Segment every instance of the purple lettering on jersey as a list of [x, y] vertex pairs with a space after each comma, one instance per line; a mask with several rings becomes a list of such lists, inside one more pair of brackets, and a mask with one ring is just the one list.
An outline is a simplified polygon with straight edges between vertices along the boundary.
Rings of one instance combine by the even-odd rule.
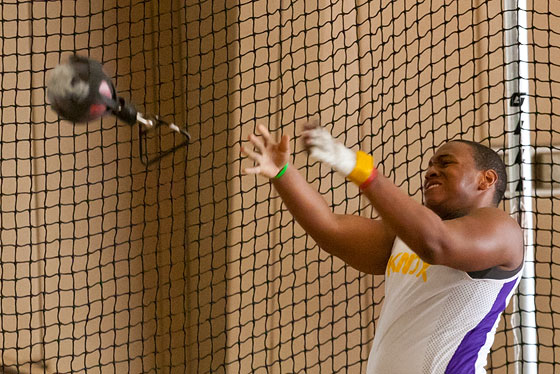
[[490, 311], [475, 328], [468, 332], [465, 336], [452, 357], [446, 369], [445, 374], [475, 374], [475, 366], [480, 349], [486, 344], [488, 334], [492, 329], [500, 315], [506, 307], [506, 301], [509, 295], [518, 280], [516, 279], [503, 285]]

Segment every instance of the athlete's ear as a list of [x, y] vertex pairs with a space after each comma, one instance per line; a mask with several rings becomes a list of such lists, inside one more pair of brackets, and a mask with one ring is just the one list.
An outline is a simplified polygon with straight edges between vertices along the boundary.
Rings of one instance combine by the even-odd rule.
[[479, 190], [483, 190], [484, 191], [489, 189], [494, 185], [495, 185], [498, 180], [498, 176], [495, 170], [491, 169], [487, 170], [481, 171], [479, 182]]

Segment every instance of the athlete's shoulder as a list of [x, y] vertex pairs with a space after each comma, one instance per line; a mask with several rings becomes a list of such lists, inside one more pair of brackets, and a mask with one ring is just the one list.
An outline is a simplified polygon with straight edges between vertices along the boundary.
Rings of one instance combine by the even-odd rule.
[[493, 237], [503, 244], [511, 259], [518, 259], [513, 261], [514, 265], [521, 263], [523, 256], [523, 232], [518, 222], [506, 212], [501, 209], [493, 207], [484, 207], [471, 212], [472, 217], [480, 219], [485, 227], [494, 233]]
[[469, 223], [476, 223], [477, 226], [484, 227], [485, 231], [490, 231], [503, 238], [510, 244], [514, 244], [518, 243], [518, 247], [522, 247], [523, 233], [519, 223], [506, 212], [496, 207], [485, 207], [483, 208], [479, 208], [472, 211], [468, 214], [469, 219]]
[[499, 208], [495, 207], [484, 207], [475, 209], [468, 214], [468, 216], [480, 219], [486, 222], [487, 221], [494, 222], [498, 224], [506, 225], [514, 229], [521, 231], [521, 228], [516, 220], [503, 210]]

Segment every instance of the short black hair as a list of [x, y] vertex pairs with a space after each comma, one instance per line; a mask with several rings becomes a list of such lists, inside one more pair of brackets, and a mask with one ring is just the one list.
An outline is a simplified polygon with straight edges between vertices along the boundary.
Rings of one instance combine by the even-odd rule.
[[498, 177], [495, 186], [495, 192], [493, 201], [496, 206], [500, 203], [504, 196], [507, 184], [507, 179], [506, 168], [503, 160], [495, 151], [488, 147], [476, 142], [460, 139], [454, 141], [464, 143], [470, 146], [475, 164], [476, 168], [479, 170], [494, 170]]

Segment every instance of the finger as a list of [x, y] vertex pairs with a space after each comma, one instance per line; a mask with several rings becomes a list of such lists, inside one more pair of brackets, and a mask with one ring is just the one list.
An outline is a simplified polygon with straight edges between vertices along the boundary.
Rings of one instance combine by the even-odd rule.
[[262, 137], [264, 146], [266, 147], [270, 144], [271, 138], [271, 136], [266, 126], [259, 124], [258, 126], [257, 124], [257, 129]]
[[279, 146], [279, 150], [282, 152], [288, 152], [289, 150], [289, 136], [287, 135], [283, 135]]
[[264, 151], [266, 147], [260, 137], [257, 136], [253, 134], [252, 134], [250, 135], [249, 136], [249, 140], [257, 149], [260, 153], [264, 153]]
[[241, 152], [249, 157], [250, 159], [254, 161], [258, 161], [261, 159], [262, 155], [252, 150], [245, 147], [241, 147]]
[[306, 130], [302, 132], [301, 136], [304, 144], [310, 144], [316, 137], [316, 135], [314, 131], [310, 130]]
[[321, 139], [317, 137], [311, 136], [308, 137], [304, 139], [306, 144], [315, 145], [320, 145], [321, 143]]
[[242, 173], [245, 174], [259, 174], [261, 169], [260, 166], [254, 166], [256, 167], [246, 168], [242, 169]]
[[319, 127], [319, 121], [317, 120], [311, 120], [313, 121], [309, 121], [304, 124], [304, 130], [312, 130]]
[[311, 141], [312, 143], [312, 137], [309, 136], [309, 134], [304, 134], [302, 140], [304, 146], [307, 150], [311, 145], [312, 147]]
[[322, 144], [320, 137], [316, 136], [316, 134], [308, 133], [303, 138], [304, 145], [309, 146], [318, 146]]
[[323, 135], [324, 133], [328, 133], [324, 128], [318, 127], [310, 127], [308, 128], [307, 128], [301, 133], [302, 137], [307, 138], [316, 138]]
[[312, 131], [307, 130], [303, 132], [302, 133], [301, 135], [303, 140], [306, 141], [309, 139], [312, 139], [314, 136]]
[[258, 130], [266, 142], [268, 142], [270, 138], [270, 134], [268, 130], [264, 125], [260, 124], [256, 126]]

